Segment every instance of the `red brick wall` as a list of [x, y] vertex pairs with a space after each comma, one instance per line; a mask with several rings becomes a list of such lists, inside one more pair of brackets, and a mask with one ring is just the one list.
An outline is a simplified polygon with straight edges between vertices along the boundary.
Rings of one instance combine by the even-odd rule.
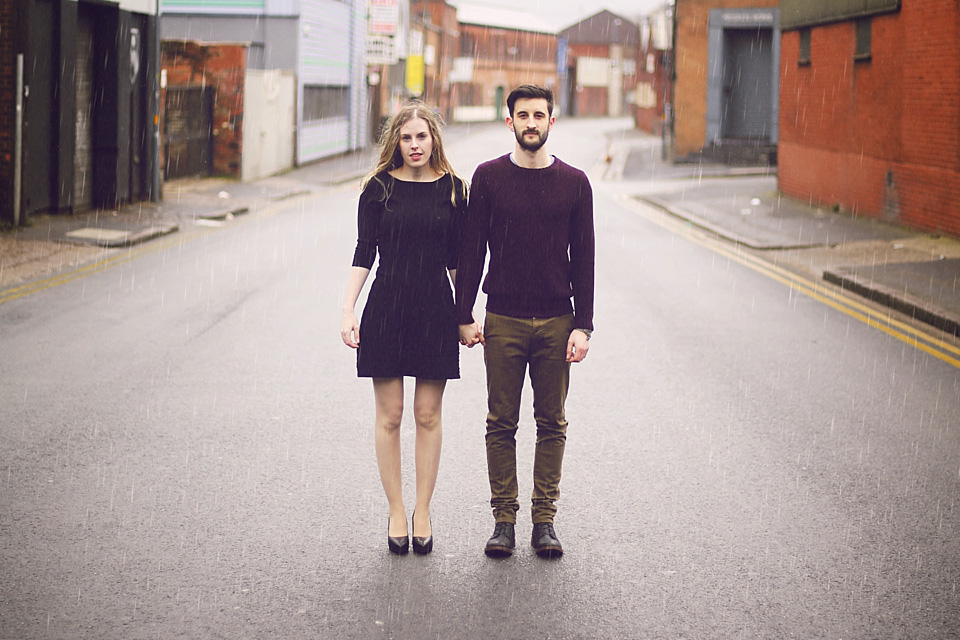
[[[468, 103], [478, 106], [494, 105], [496, 88], [501, 85], [504, 89], [504, 100], [513, 88], [522, 84], [531, 83], [556, 89], [557, 73], [556, 67], [557, 39], [555, 35], [460, 24], [460, 46], [471, 51], [464, 51], [459, 55], [476, 57], [474, 61], [472, 100], [469, 87], [461, 87], [465, 90], [458, 101], [462, 104]], [[516, 56], [508, 54], [511, 47], [517, 47]], [[506, 116], [506, 107], [502, 111]]]
[[[469, 25], [460, 25], [461, 38], [468, 37], [475, 46], [477, 64], [486, 61], [492, 64], [501, 64], [519, 69], [526, 65], [537, 65], [544, 64], [555, 68], [557, 45], [557, 37], [551, 34]], [[516, 49], [515, 55], [510, 53], [511, 49]]]
[[783, 32], [781, 51], [780, 140], [778, 153], [780, 190], [786, 194], [828, 206], [838, 205], [849, 211], [915, 227], [960, 236], [960, 10], [952, 0], [915, 0], [903, 3], [901, 12], [872, 17], [872, 55], [869, 61], [854, 61], [855, 27], [850, 21], [811, 28], [811, 65], [798, 67], [799, 31]]
[[[167, 86], [181, 86], [202, 85], [214, 87], [214, 112], [213, 116], [214, 138], [213, 170], [215, 174], [239, 178], [241, 170], [243, 110], [243, 97], [247, 49], [246, 45], [219, 44], [205, 45], [196, 42], [164, 41], [162, 45], [161, 59], [162, 68], [167, 74]], [[165, 106], [166, 91], [161, 92], [161, 117]]]
[[[664, 58], [664, 52], [649, 47], [648, 49], [639, 51], [637, 58], [637, 93], [642, 88], [653, 91], [654, 105], [650, 106], [637, 103], [633, 104], [633, 115], [636, 128], [651, 133], [660, 134], [663, 126], [665, 77]], [[651, 74], [647, 69], [647, 57], [649, 53], [654, 59], [654, 70]], [[642, 97], [638, 95], [638, 100]]]
[[[608, 111], [608, 89], [604, 87], [584, 87], [578, 83], [575, 94], [571, 97], [574, 101], [574, 113], [579, 117], [589, 117], [606, 116]], [[598, 44], [569, 44], [568, 49], [569, 60], [575, 65], [577, 59], [581, 57], [608, 58], [610, 54], [608, 45]]]
[[[14, 142], [16, 91], [16, 53], [14, 45], [14, 36], [15, 10], [13, 2], [3, 1], [0, 4], [0, 208], [2, 212], [0, 219], [8, 219], [8, 208], [12, 206], [13, 198], [12, 194], [14, 171]], [[8, 220], [13, 220], [12, 213]]]
[[438, 109], [447, 121], [452, 120], [452, 108], [456, 104], [455, 85], [451, 85], [448, 80], [449, 73], [453, 69], [454, 59], [460, 55], [459, 32], [455, 7], [442, 0], [411, 0], [411, 15], [420, 18], [423, 23], [431, 25], [428, 29], [427, 42], [434, 45], [436, 49], [436, 64], [426, 67], [424, 99], [427, 103]]
[[[609, 112], [608, 108], [609, 94], [608, 89], [604, 87], [577, 87], [575, 112], [577, 116], [588, 117], [606, 117]], [[569, 63], [575, 66], [576, 59], [580, 57], [605, 58], [611, 58], [611, 46], [607, 44], [569, 44]], [[625, 98], [634, 92], [637, 82], [636, 75], [623, 73], [621, 81], [621, 93]], [[621, 53], [622, 59], [634, 61], [637, 57], [637, 50], [635, 46], [623, 46]], [[624, 115], [631, 115], [629, 107], [624, 109]]]
[[606, 116], [608, 112], [608, 105], [609, 91], [607, 87], [584, 87], [578, 86], [575, 97], [576, 103], [575, 112], [578, 117], [599, 117]]
[[569, 44], [568, 47], [571, 58], [580, 57], [586, 57], [607, 58], [609, 55], [609, 45], [603, 44]]

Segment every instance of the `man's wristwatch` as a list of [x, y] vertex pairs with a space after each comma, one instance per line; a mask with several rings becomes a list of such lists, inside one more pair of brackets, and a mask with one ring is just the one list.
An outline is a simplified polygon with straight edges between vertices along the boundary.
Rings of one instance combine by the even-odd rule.
[[580, 331], [586, 335], [588, 342], [591, 338], [592, 334], [593, 331], [589, 329], [577, 328], [576, 330]]

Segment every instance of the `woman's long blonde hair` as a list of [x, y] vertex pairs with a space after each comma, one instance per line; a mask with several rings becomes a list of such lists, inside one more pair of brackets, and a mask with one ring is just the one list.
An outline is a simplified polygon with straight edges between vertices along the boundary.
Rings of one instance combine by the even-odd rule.
[[[441, 132], [444, 123], [438, 114], [421, 102], [416, 101], [406, 105], [385, 124], [379, 141], [380, 155], [374, 169], [361, 181], [361, 192], [371, 180], [376, 180], [383, 188], [383, 201], [389, 200], [391, 188], [382, 181], [378, 175], [403, 167], [403, 158], [399, 148], [400, 130], [409, 121], [419, 118], [426, 122], [432, 139], [432, 152], [428, 164], [434, 172], [441, 175], [449, 174], [453, 178], [459, 178], [445, 154]], [[452, 180], [451, 203], [456, 206], [458, 193], [457, 180]], [[465, 200], [467, 196], [466, 182], [460, 179], [460, 197]]]

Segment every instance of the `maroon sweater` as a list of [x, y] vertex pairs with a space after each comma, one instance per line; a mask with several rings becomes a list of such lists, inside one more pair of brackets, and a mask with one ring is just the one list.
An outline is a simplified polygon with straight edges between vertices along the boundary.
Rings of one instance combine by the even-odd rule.
[[575, 311], [574, 328], [593, 330], [595, 240], [594, 235], [592, 190], [585, 173], [555, 158], [551, 166], [540, 169], [522, 168], [513, 163], [508, 154], [482, 164], [476, 170], [473, 177], [456, 278], [456, 311], [459, 324], [470, 324], [488, 247], [491, 257], [482, 290], [487, 294], [487, 311], [512, 317], [555, 317]]

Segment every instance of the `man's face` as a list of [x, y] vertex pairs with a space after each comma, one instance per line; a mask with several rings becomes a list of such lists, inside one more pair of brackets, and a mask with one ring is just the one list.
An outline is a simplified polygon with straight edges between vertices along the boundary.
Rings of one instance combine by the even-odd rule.
[[542, 98], [529, 99], [521, 98], [515, 102], [513, 116], [506, 119], [507, 124], [515, 134], [517, 140], [521, 148], [527, 151], [535, 152], [541, 148], [546, 142], [555, 120], [548, 112], [547, 100]]

